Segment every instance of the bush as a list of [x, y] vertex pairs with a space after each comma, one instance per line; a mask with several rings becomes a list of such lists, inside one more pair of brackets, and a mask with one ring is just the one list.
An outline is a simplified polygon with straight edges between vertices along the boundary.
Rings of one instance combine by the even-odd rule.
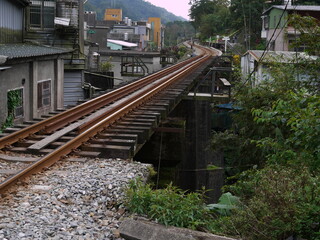
[[209, 228], [213, 221], [208, 209], [206, 207], [203, 198], [204, 195], [199, 193], [187, 193], [175, 187], [170, 184], [164, 189], [153, 190], [149, 184], [145, 184], [140, 180], [135, 180], [130, 182], [129, 186], [126, 191], [126, 198], [125, 205], [131, 212], [146, 216], [162, 224], [193, 229]]
[[320, 239], [320, 189], [318, 176], [313, 176], [307, 167], [301, 167], [297, 169], [285, 167], [278, 165], [272, 165], [263, 169], [252, 172], [239, 180], [235, 185], [227, 189], [241, 197], [243, 208], [235, 208], [232, 216], [219, 219], [216, 223], [225, 234], [238, 235], [243, 239], [278, 240], [286, 239], [291, 236], [297, 236], [311, 240]]

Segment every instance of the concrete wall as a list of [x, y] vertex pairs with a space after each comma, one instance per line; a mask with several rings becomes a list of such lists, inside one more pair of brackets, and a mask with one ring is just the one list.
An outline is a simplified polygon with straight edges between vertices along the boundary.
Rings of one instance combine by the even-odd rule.
[[[23, 100], [24, 104], [24, 114], [26, 119], [30, 119], [32, 115], [30, 111], [31, 107], [30, 106], [30, 100], [31, 96], [30, 93], [30, 80], [29, 63], [25, 63], [21, 64], [15, 65], [11, 68], [4, 71], [0, 71], [0, 126], [4, 122], [7, 117], [7, 93], [8, 91], [22, 88], [24, 96]], [[25, 79], [25, 83], [23, 85], [22, 79]]]
[[[10, 64], [11, 68], [4, 71], [0, 71], [0, 125], [4, 122], [7, 117], [8, 108], [7, 107], [7, 91], [23, 88], [24, 116], [17, 121], [29, 120], [40, 117], [44, 114], [47, 114], [57, 108], [62, 108], [63, 96], [63, 63], [62, 59], [53, 59], [55, 60], [38, 61], [16, 64]], [[38, 83], [44, 80], [51, 80], [51, 102], [50, 106], [38, 109], [38, 102], [37, 93]]]

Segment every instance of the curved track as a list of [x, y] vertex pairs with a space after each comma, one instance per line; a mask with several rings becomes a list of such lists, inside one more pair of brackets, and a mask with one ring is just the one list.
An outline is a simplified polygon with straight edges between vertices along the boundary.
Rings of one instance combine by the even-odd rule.
[[[13, 133], [0, 138], [0, 149], [10, 150], [12, 145], [37, 134], [51, 134], [57, 131], [61, 131], [71, 125], [75, 125], [74, 129], [78, 135], [64, 144], [26, 167], [15, 174], [10, 176], [0, 183], [0, 193], [2, 193], [10, 186], [15, 183], [20, 179], [40, 171], [45, 168], [50, 166], [65, 156], [69, 154], [115, 122], [147, 102], [162, 91], [166, 89], [172, 84], [194, 71], [203, 63], [216, 53], [213, 50], [197, 46], [196, 47], [201, 50], [201, 54], [155, 73], [96, 98], [63, 112]], [[90, 120], [80, 121], [87, 115], [91, 115]], [[106, 108], [112, 103], [112, 107]], [[107, 110], [98, 111], [105, 108]], [[100, 114], [93, 114], [98, 112]]]

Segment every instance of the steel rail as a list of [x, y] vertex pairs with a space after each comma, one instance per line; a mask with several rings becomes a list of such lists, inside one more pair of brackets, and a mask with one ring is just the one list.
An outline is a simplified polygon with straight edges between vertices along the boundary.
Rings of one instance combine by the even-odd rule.
[[[80, 133], [86, 130], [100, 121], [104, 118], [109, 114], [109, 111], [106, 111], [106, 112], [98, 116], [90, 121], [86, 122], [78, 127], [77, 127], [76, 131], [79, 133]], [[167, 81], [165, 80], [171, 77], [171, 75], [175, 74], [175, 75], [187, 68], [192, 64], [194, 64], [194, 61], [193, 63], [189, 63], [178, 70], [174, 72], [172, 72], [166, 76], [165, 76], [161, 79], [160, 79], [156, 82], [159, 84], [162, 82]], [[146, 93], [152, 89], [154, 87], [152, 86], [144, 90], [144, 93]], [[131, 100], [126, 101], [129, 103], [130, 101]]]
[[123, 103], [121, 108], [118, 108], [112, 112], [105, 118], [71, 140], [62, 146], [54, 150], [50, 153], [30, 165], [26, 168], [20, 171], [15, 175], [11, 177], [0, 183], [0, 193], [4, 193], [7, 189], [9, 187], [21, 179], [31, 175], [32, 174], [40, 171], [45, 168], [49, 167], [59, 160], [79, 147], [97, 134], [104, 130], [111, 124], [123, 116], [127, 113], [133, 110], [143, 104], [155, 95], [166, 88], [170, 85], [175, 81], [181, 78], [189, 73], [199, 66], [200, 64], [209, 59], [210, 56], [206, 55], [196, 60], [195, 63], [190, 66], [177, 74], [171, 77], [164, 82], [157, 86], [152, 89], [142, 93], [135, 99], [131, 99], [129, 104], [127, 100]]
[[151, 75], [124, 86], [113, 91], [88, 101], [73, 108], [63, 112], [44, 120], [15, 132], [1, 138], [0, 139], [0, 150], [31, 135], [32, 134], [42, 131], [46, 131], [46, 126], [49, 132], [58, 129], [78, 119], [83, 116], [92, 112], [113, 101], [117, 100], [126, 93], [128, 94], [138, 88], [148, 84], [157, 78], [161, 77], [165, 75], [174, 69], [179, 68], [185, 64], [195, 60], [201, 56], [197, 56], [197, 57], [189, 59], [173, 66], [169, 67]]
[[162, 77], [176, 69], [178, 69], [182, 66], [189, 63], [192, 59], [188, 59], [187, 61], [163, 70], [163, 71], [156, 73], [127, 85], [124, 86], [116, 90], [109, 93], [103, 95], [103, 98], [101, 98], [97, 101], [94, 102], [94, 104], [90, 104], [91, 102], [86, 103], [88, 104], [82, 104], [83, 108], [77, 109], [71, 114], [73, 115], [68, 114], [63, 116], [56, 121], [49, 124], [45, 127], [44, 132], [47, 133], [51, 133], [56, 130], [67, 125], [83, 116], [88, 114], [106, 105], [123, 97], [124, 95], [129, 94], [159, 78]]

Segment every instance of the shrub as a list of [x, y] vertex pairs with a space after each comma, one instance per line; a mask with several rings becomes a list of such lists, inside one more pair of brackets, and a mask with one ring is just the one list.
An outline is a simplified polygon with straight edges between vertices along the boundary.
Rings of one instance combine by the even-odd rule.
[[164, 189], [153, 190], [149, 184], [145, 184], [139, 179], [130, 182], [129, 186], [126, 191], [126, 198], [125, 205], [131, 212], [146, 216], [162, 224], [193, 229], [208, 228], [213, 222], [208, 210], [205, 205], [203, 198], [204, 195], [199, 193], [187, 193], [177, 188], [170, 184]]
[[237, 183], [227, 189], [242, 197], [243, 207], [234, 209], [233, 214], [229, 217], [223, 218], [216, 222], [220, 227], [222, 233], [234, 235], [240, 235], [242, 239], [279, 240], [286, 239], [291, 236], [297, 236], [311, 240], [320, 239], [320, 189], [318, 176], [313, 176], [307, 167], [301, 167], [297, 169], [275, 165], [271, 165], [254, 173], [252, 172], [245, 177], [240, 179]]

